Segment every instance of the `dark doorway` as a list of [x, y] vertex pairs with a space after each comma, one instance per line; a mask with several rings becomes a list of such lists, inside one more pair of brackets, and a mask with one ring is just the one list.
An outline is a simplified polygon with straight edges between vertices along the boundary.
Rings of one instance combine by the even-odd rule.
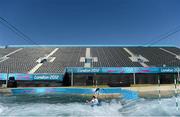
[[87, 76], [86, 83], [87, 86], [92, 85], [93, 85], [93, 76]]
[[71, 74], [65, 73], [63, 80], [63, 86], [71, 86]]
[[174, 80], [173, 75], [174, 74], [161, 74], [160, 77], [160, 83], [163, 84], [172, 84]]
[[9, 77], [7, 87], [14, 88], [18, 87], [17, 86], [17, 82], [15, 78], [16, 77]]

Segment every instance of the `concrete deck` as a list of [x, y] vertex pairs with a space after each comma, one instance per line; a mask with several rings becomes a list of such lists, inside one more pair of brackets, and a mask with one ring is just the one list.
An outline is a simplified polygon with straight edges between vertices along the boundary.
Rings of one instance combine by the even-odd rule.
[[180, 85], [177, 85], [177, 87], [175, 90], [175, 86], [173, 84], [170, 84], [166, 85], [161, 85], [160, 87], [157, 85], [149, 85], [139, 86], [141, 85], [137, 86], [122, 88], [125, 89], [131, 90], [133, 91], [137, 91], [139, 93], [139, 97], [144, 98], [157, 98], [159, 97], [159, 93], [160, 91], [160, 96], [163, 98], [175, 96], [176, 95], [175, 91], [176, 92], [178, 93], [176, 94], [180, 94]]

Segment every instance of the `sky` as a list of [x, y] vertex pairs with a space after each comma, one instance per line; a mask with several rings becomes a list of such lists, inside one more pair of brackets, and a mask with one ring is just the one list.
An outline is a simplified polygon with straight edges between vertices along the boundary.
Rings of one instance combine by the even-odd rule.
[[[142, 45], [151, 44], [153, 41], [161, 39], [166, 33], [170, 31], [174, 31], [180, 24], [180, 0], [0, 0], [0, 17], [4, 18], [18, 29], [31, 38], [31, 42], [24, 39], [18, 36], [1, 23], [0, 24], [0, 45], [29, 44], [33, 44], [34, 41], [37, 44], [46, 44], [81, 45], [85, 44], [94, 45]], [[151, 45], [171, 45], [180, 46], [180, 32], [179, 31], [167, 38]]]

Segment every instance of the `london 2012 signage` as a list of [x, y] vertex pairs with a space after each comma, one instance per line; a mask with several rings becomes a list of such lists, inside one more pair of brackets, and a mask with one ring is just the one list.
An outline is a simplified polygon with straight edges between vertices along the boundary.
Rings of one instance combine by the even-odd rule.
[[14, 77], [16, 81], [17, 80], [54, 80], [63, 81], [63, 74], [28, 74], [14, 73], [6, 74], [8, 73], [1, 73], [0, 76], [0, 80], [5, 80], [10, 77]]
[[176, 67], [166, 67], [164, 68], [163, 66], [161, 69], [160, 67], [160, 72], [163, 73], [167, 73], [180, 72], [180, 68]]
[[119, 74], [128, 73], [171, 73], [178, 72], [178, 68], [176, 67], [109, 67], [91, 68], [75, 67], [71, 67], [73, 68], [68, 68], [65, 70], [69, 73], [73, 72], [74, 73], [115, 73]]
[[[70, 67], [66, 68], [64, 73], [72, 73], [84, 74], [89, 73], [87, 74], [96, 73], [105, 73], [116, 74], [133, 73], [175, 73], [180, 72], [180, 68], [176, 67], [99, 67], [93, 68], [75, 67]], [[0, 80], [5, 80], [10, 77], [14, 77], [17, 80], [54, 80], [63, 81], [64, 75], [65, 74], [34, 74], [16, 73], [8, 73], [10, 74], [4, 73], [0, 73]]]
[[63, 80], [63, 76], [59, 74], [35, 74], [34, 76], [33, 74], [33, 79], [36, 80]]
[[101, 69], [100, 68], [96, 68], [86, 69], [88, 68], [84, 69], [85, 68], [81, 69], [77, 69], [79, 70], [76, 72], [84, 73], [98, 73], [102, 71], [100, 71]]

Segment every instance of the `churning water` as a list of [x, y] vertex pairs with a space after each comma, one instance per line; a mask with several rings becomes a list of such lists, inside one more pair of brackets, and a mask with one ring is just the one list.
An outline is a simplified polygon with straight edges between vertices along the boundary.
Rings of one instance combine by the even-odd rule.
[[[5, 117], [28, 116], [35, 117], [39, 116], [43, 117], [44, 116], [56, 116], [60, 117], [67, 116], [114, 116], [122, 117], [127, 116], [180, 116], [180, 108], [178, 111], [176, 107], [176, 102], [174, 97], [170, 98], [162, 99], [160, 104], [158, 99], [148, 100], [150, 99], [141, 99], [130, 101], [126, 101], [121, 99], [119, 100], [101, 100], [101, 106], [98, 106], [92, 107], [89, 105], [85, 104], [85, 102], [87, 98], [83, 97], [72, 96], [64, 95], [40, 95], [8, 96], [2, 96], [1, 94], [0, 99], [0, 117], [7, 116]], [[180, 99], [179, 101], [178, 99], [179, 103], [180, 105]]]

